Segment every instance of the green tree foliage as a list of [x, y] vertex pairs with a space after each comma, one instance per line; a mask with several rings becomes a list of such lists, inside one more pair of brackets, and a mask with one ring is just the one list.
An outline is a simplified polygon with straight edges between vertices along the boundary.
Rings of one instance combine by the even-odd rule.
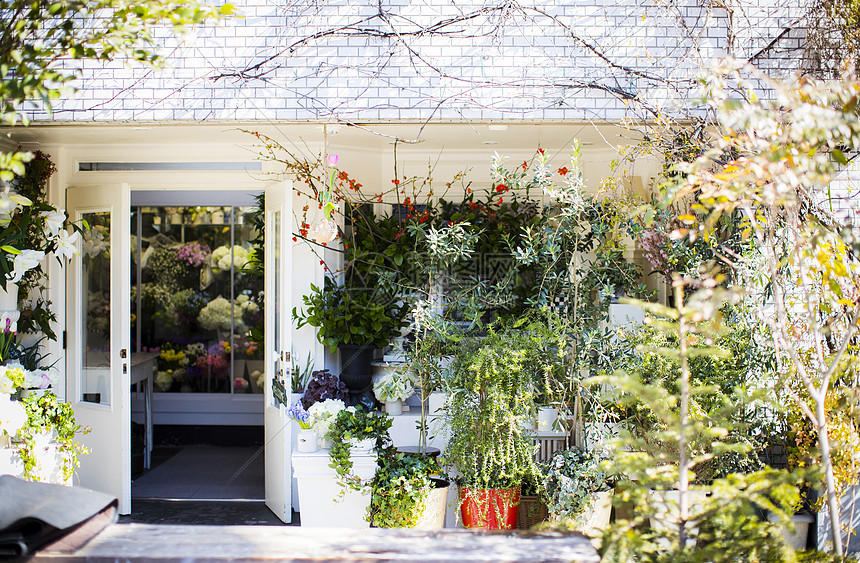
[[[195, 0], [0, 0], [0, 108], [3, 124], [27, 123], [25, 112], [29, 109], [38, 108], [50, 111], [53, 101], [70, 91], [82, 60], [104, 61], [121, 60], [135, 61], [155, 67], [163, 65], [165, 60], [157, 51], [156, 27], [166, 27], [181, 35], [188, 26], [232, 15], [233, 5], [225, 4], [217, 8], [206, 6]], [[8, 181], [24, 172], [23, 164], [33, 157], [27, 153], [0, 153], [0, 179]]]

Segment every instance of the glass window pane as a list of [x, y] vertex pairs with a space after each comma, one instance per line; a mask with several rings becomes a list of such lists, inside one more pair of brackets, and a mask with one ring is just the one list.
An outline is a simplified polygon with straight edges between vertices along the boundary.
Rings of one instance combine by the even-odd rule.
[[141, 216], [140, 243], [141, 251], [139, 284], [133, 289], [132, 302], [140, 295], [140, 311], [137, 319], [141, 352], [158, 351], [154, 390], [161, 392], [213, 393], [262, 393], [262, 349], [252, 333], [258, 326], [262, 331], [262, 273], [250, 265], [253, 243], [257, 236], [253, 214], [256, 208], [189, 207], [142, 207], [135, 209]]
[[263, 393], [264, 371], [262, 340], [264, 331], [263, 314], [263, 288], [264, 280], [261, 266], [262, 256], [257, 256], [253, 249], [257, 245], [262, 248], [256, 220], [256, 208], [248, 207], [236, 207], [233, 226], [235, 244], [249, 249], [249, 258], [244, 267], [236, 270], [234, 277], [234, 306], [238, 308], [233, 336], [234, 380], [233, 393]]
[[[283, 274], [280, 270], [281, 260], [281, 240], [279, 235], [282, 221], [280, 210], [272, 213], [272, 218], [270, 229], [271, 236], [269, 240], [273, 241], [273, 263], [267, 266], [273, 268], [272, 276], [273, 282], [271, 298], [274, 306], [272, 307], [273, 315], [272, 323], [274, 328], [273, 335], [273, 342], [265, 344], [274, 348], [274, 362], [271, 373], [275, 374], [279, 374], [279, 356], [282, 350], [281, 345], [281, 317], [282, 313], [280, 304], [281, 298], [280, 292], [281, 278]], [[281, 373], [281, 383], [286, 386], [288, 383], [285, 379], [289, 374]], [[277, 403], [273, 402], [273, 406], [277, 406]]]
[[110, 341], [111, 259], [110, 253], [111, 231], [110, 211], [82, 213], [81, 217], [91, 227], [84, 233], [82, 255], [81, 302], [86, 314], [81, 315], [81, 378], [80, 387], [82, 395], [80, 400], [109, 405], [111, 396]]

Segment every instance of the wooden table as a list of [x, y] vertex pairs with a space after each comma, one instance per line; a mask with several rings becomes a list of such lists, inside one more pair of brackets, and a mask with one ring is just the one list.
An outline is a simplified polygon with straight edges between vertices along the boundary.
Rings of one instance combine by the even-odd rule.
[[216, 526], [111, 524], [83, 546], [70, 553], [45, 551], [37, 552], [29, 561], [144, 561], [178, 562], [211, 561], [356, 562], [474, 562], [491, 563], [510, 562], [539, 563], [599, 563], [599, 557], [589, 540], [580, 533], [538, 533], [521, 531], [487, 532], [452, 529], [432, 532], [410, 530], [374, 529], [303, 528], [294, 526]]
[[151, 455], [153, 440], [152, 409], [152, 397], [153, 371], [155, 359], [159, 356], [159, 352], [146, 352], [144, 353], [132, 353], [130, 359], [130, 385], [139, 384], [138, 391], [143, 385], [144, 393], [145, 426], [144, 469], [150, 469]]

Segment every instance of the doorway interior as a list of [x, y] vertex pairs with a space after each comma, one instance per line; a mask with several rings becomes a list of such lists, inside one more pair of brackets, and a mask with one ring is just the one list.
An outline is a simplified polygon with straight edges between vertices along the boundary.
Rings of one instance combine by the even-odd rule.
[[[145, 387], [139, 384], [133, 389], [131, 437], [132, 497], [135, 502], [158, 500], [216, 501], [263, 501], [265, 494], [263, 443], [263, 398], [264, 386], [263, 341], [264, 333], [263, 274], [257, 259], [262, 260], [262, 214], [256, 194], [236, 191], [131, 191], [131, 354], [143, 361], [152, 391], [150, 409], [146, 407]], [[146, 431], [147, 414], [153, 423], [151, 436]]]

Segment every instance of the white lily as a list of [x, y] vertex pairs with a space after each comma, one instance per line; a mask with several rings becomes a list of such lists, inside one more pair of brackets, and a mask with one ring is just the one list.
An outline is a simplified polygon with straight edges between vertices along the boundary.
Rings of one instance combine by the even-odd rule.
[[17, 283], [27, 271], [38, 266], [40, 261], [44, 259], [45, 255], [44, 251], [24, 250], [19, 254], [15, 255], [13, 265], [13, 272], [7, 275], [8, 282]]
[[10, 223], [12, 216], [16, 210], [24, 206], [32, 205], [32, 201], [25, 197], [10, 191], [8, 188], [0, 193], [0, 227], [6, 227]]
[[56, 237], [58, 233], [62, 228], [66, 219], [66, 214], [62, 211], [55, 210], [51, 211], [42, 211], [41, 216], [45, 218], [45, 226], [47, 230], [46, 234], [49, 238]]
[[80, 237], [78, 232], [75, 232], [70, 235], [64, 228], [58, 231], [57, 240], [57, 255], [62, 254], [66, 260], [70, 259], [73, 256], [79, 254], [77, 243]]

